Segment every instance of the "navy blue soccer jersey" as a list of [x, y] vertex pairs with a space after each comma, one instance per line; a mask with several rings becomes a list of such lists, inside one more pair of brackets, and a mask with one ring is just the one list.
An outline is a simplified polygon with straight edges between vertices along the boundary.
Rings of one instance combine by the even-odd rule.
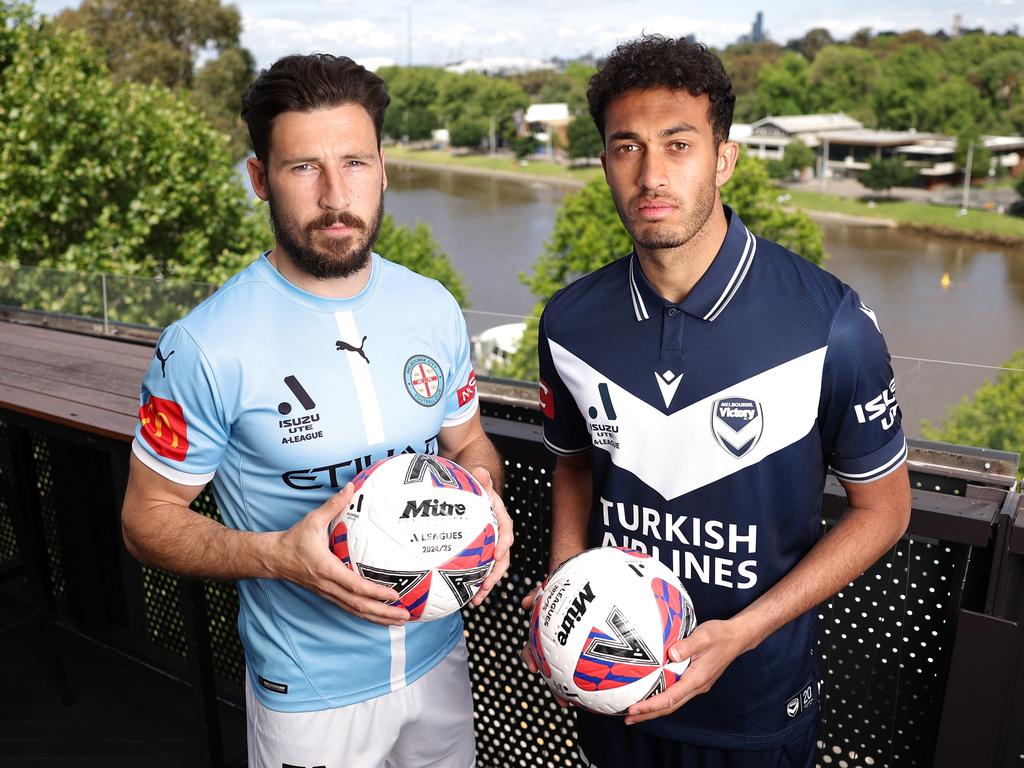
[[[566, 287], [550, 300], [540, 321], [539, 352], [545, 442], [556, 455], [590, 452], [593, 459], [593, 503], [588, 532], [589, 546], [627, 546], [653, 554], [677, 573], [692, 596], [699, 621], [731, 618], [792, 569], [819, 538], [823, 483], [829, 469], [847, 483], [871, 482], [897, 469], [905, 459], [906, 447], [888, 352], [875, 315], [848, 285], [784, 248], [753, 235], [728, 208], [729, 230], [717, 257], [683, 302], [671, 305], [651, 288], [635, 255], [624, 257]], [[745, 749], [777, 747], [815, 717], [818, 696], [813, 612], [807, 612], [734, 661], [707, 694], [696, 697], [673, 714], [638, 726], [663, 737], [703, 745]]]

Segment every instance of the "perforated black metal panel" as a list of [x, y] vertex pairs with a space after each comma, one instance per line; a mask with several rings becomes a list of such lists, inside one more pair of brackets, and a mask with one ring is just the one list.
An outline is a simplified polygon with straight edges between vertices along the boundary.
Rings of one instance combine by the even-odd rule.
[[142, 582], [145, 599], [145, 624], [149, 640], [161, 648], [178, 656], [185, 657], [187, 652], [183, 612], [181, 602], [179, 580], [169, 573], [141, 565], [142, 573]]
[[12, 460], [12, 450], [9, 426], [4, 422], [0, 421], [0, 473], [5, 481], [0, 486], [0, 565], [16, 560], [19, 556], [17, 541], [13, 528], [8, 505], [9, 494], [13, 493], [14, 471]]
[[819, 650], [822, 676], [821, 703], [822, 722], [819, 766], [850, 768], [890, 768], [931, 765], [931, 751], [938, 725], [946, 674], [947, 656], [953, 643], [953, 617], [969, 555], [969, 548], [910, 536], [902, 540], [859, 579], [819, 609]]
[[[232, 682], [240, 684], [244, 682], [245, 669], [244, 654], [237, 632], [238, 598], [235, 583], [225, 582], [207, 582], [204, 587], [207, 609], [208, 628], [214, 669], [217, 674]], [[192, 504], [192, 509], [218, 522], [222, 522], [211, 488], [208, 486]]]
[[57, 528], [58, 522], [53, 492], [55, 480], [50, 458], [49, 440], [46, 436], [36, 433], [31, 433], [32, 456], [41, 515], [44, 539], [50, 566], [51, 589], [55, 598], [63, 597], [65, 590], [65, 583], [61, 559]]
[[481, 768], [577, 766], [578, 762], [573, 716], [557, 706], [539, 677], [527, 671], [518, 656], [527, 639], [528, 615], [520, 606], [521, 599], [547, 574], [550, 534], [549, 513], [552, 460], [537, 445], [497, 438], [496, 443], [505, 460], [506, 471], [504, 501], [515, 523], [516, 539], [509, 574], [481, 607], [464, 611], [470, 654], [470, 674], [475, 704], [478, 762]]

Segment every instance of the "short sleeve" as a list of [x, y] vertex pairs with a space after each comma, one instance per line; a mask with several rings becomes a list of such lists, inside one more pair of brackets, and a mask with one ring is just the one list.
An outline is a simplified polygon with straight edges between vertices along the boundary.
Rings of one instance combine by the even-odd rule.
[[539, 389], [540, 408], [544, 417], [544, 440], [549, 450], [558, 455], [571, 455], [585, 452], [592, 446], [587, 427], [574, 399], [565, 384], [552, 358], [549, 339], [546, 331], [545, 316], [542, 315], [538, 329]]
[[451, 338], [445, 341], [454, 349], [445, 390], [445, 415], [442, 427], [456, 426], [469, 420], [478, 409], [477, 383], [471, 360], [470, 345], [465, 319], [455, 300], [451, 298], [452, 315]]
[[819, 413], [825, 459], [840, 480], [852, 483], [867, 483], [881, 478], [898, 468], [906, 458], [907, 448], [901, 424], [902, 415], [896, 396], [896, 385], [887, 348], [874, 312], [851, 289], [838, 310], [830, 333], [823, 372], [822, 397]]
[[203, 485], [211, 479], [220, 463], [229, 437], [229, 431], [211, 367], [192, 337], [177, 323], [168, 327], [161, 336], [154, 355], [143, 381], [140, 400], [139, 421], [136, 427], [132, 451], [140, 461], [169, 480], [184, 485]]

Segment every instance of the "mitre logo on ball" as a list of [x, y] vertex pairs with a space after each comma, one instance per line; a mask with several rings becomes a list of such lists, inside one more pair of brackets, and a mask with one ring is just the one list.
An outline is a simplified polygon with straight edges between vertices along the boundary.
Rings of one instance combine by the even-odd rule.
[[559, 697], [601, 714], [624, 714], [629, 706], [662, 692], [676, 681], [690, 661], [671, 662], [668, 653], [672, 645], [689, 634], [697, 622], [689, 596], [673, 572], [656, 559], [632, 550], [609, 547], [589, 550], [566, 561], [545, 581], [534, 603], [530, 625], [529, 648], [545, 681]]
[[413, 620], [431, 620], [450, 614], [469, 602], [492, 568], [497, 537], [497, 521], [488, 495], [478, 481], [463, 467], [442, 457], [409, 453], [385, 459], [364, 470], [353, 480], [356, 490], [348, 508], [332, 521], [328, 530], [330, 548], [343, 562], [365, 578], [392, 588], [400, 595], [395, 604], [407, 608]]

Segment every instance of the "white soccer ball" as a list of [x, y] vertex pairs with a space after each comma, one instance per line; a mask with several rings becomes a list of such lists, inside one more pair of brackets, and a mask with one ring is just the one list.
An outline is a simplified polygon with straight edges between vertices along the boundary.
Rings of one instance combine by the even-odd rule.
[[330, 548], [344, 563], [365, 578], [394, 589], [400, 596], [395, 604], [407, 608], [413, 620], [432, 620], [448, 615], [468, 603], [492, 568], [497, 535], [497, 520], [489, 498], [481, 484], [464, 468], [442, 457], [423, 454], [401, 454], [373, 464], [354, 478], [356, 491], [348, 508], [333, 520], [328, 529]]
[[691, 599], [675, 574], [658, 560], [633, 550], [605, 547], [585, 551], [566, 561], [547, 578], [533, 606], [529, 640], [531, 651], [544, 679], [557, 696], [600, 714], [624, 714], [630, 705], [658, 694], [674, 683], [690, 661], [670, 662], [668, 648], [694, 630], [696, 619]]

